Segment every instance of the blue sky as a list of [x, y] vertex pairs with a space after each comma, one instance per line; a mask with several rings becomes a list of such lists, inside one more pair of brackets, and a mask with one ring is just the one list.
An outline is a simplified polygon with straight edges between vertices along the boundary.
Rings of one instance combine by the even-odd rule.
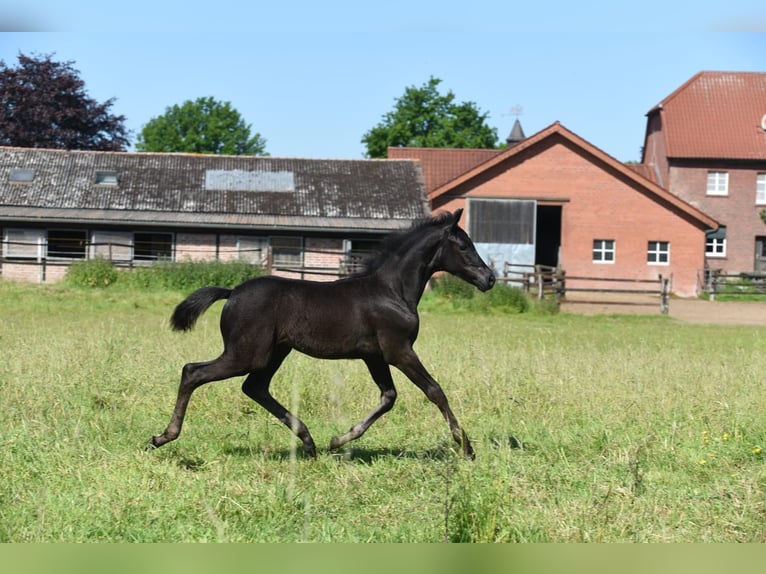
[[691, 13], [687, 4], [655, 0], [606, 6], [556, 1], [525, 3], [479, 0], [473, 2], [396, 0], [376, 3], [345, 1], [264, 3], [223, 1], [197, 5], [188, 2], [135, 0], [129, 3], [25, 0], [0, 7], [0, 60], [15, 66], [18, 54], [54, 54], [54, 60], [74, 62], [90, 96], [100, 101], [116, 98], [112, 113], [124, 115], [134, 136], [150, 118], [161, 115], [168, 106], [207, 95], [232, 104], [249, 124], [267, 140], [266, 150], [273, 156], [320, 158], [363, 158], [362, 136], [389, 111], [408, 86], [422, 86], [432, 76], [442, 79], [441, 92], [452, 91], [458, 101], [473, 101], [504, 140], [518, 116], [528, 136], [557, 121], [621, 161], [639, 161], [647, 111], [700, 70], [766, 71], [766, 8], [761, 0], [697, 1]]

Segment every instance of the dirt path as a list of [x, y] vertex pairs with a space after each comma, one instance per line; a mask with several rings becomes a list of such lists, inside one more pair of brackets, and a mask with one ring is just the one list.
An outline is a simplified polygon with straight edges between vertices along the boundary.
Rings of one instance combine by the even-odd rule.
[[[766, 326], [766, 302], [741, 302], [733, 301], [721, 302], [717, 301], [713, 302], [696, 299], [670, 299], [669, 314], [672, 318], [691, 323], [724, 324], [732, 324]], [[564, 312], [584, 314], [605, 314], [614, 313], [637, 314], [659, 314], [659, 299], [646, 297], [641, 306], [631, 305], [621, 305], [619, 298], [612, 304], [588, 303], [563, 303], [561, 308]], [[634, 295], [630, 301], [637, 300]]]

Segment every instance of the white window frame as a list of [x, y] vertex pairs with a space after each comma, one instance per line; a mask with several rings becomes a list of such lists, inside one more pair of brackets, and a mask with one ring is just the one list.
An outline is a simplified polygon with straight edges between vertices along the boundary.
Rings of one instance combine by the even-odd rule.
[[[147, 232], [133, 232], [132, 243], [133, 247], [132, 252], [131, 259], [136, 262], [152, 262], [160, 260], [167, 260], [171, 261], [175, 260], [175, 237], [174, 233], [146, 231]], [[167, 236], [167, 241], [169, 254], [166, 258], [163, 254], [158, 254], [159, 249], [155, 245], [162, 245], [162, 242], [156, 240], [161, 236]], [[143, 236], [148, 236], [150, 241], [138, 240]], [[137, 243], [142, 243], [141, 249], [136, 248]], [[144, 243], [149, 247], [142, 247]]]
[[293, 268], [301, 268], [304, 264], [304, 244], [302, 236], [271, 236], [270, 243], [272, 259], [272, 266], [276, 267]]
[[726, 238], [706, 238], [706, 246], [705, 253], [706, 257], [715, 258], [726, 258]]
[[42, 229], [6, 228], [3, 235], [3, 257], [13, 259], [42, 260], [45, 252], [46, 235], [46, 231]]
[[766, 205], [766, 173], [758, 173], [756, 177], [756, 192], [755, 205]]
[[[89, 235], [86, 230], [70, 229], [48, 229], [46, 239], [46, 256], [48, 259], [61, 260], [82, 260], [88, 258], [89, 242]], [[56, 248], [55, 250], [50, 247], [52, 243]]]
[[[596, 264], [614, 264], [616, 259], [616, 241], [612, 239], [593, 239], [592, 262]], [[609, 259], [608, 255], [611, 255], [611, 259]]]
[[[647, 264], [652, 265], [659, 265], [666, 266], [670, 264], [670, 242], [666, 241], [656, 241], [649, 241], [647, 251]], [[662, 261], [664, 255], [665, 261]]]
[[239, 261], [247, 262], [252, 264], [265, 266], [269, 245], [269, 241], [268, 237], [260, 236], [237, 236], [237, 256]]
[[707, 177], [706, 196], [728, 196], [728, 172], [722, 171], [709, 171]]

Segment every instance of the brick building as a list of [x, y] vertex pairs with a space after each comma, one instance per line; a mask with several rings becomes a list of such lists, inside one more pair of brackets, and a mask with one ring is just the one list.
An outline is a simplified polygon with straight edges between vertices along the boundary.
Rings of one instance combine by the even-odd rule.
[[766, 73], [699, 72], [649, 111], [642, 160], [646, 175], [659, 185], [718, 220], [722, 227], [708, 234], [706, 244], [706, 265], [712, 269], [721, 269], [729, 273], [755, 272], [766, 273], [766, 225], [759, 214], [766, 206]]
[[671, 278], [673, 292], [681, 296], [695, 296], [698, 292], [698, 276], [705, 263], [705, 233], [719, 228], [716, 220], [642, 175], [640, 170], [625, 165], [578, 136], [558, 122], [504, 150], [482, 150], [407, 148], [389, 148], [388, 158], [411, 158], [420, 160], [432, 211], [466, 208], [465, 225], [483, 257], [499, 271], [505, 261], [523, 264], [540, 264], [563, 267], [568, 275], [600, 278], [655, 279], [660, 275]]
[[0, 229], [1, 239], [0, 276], [48, 283], [62, 278], [71, 262], [101, 256], [123, 266], [149, 264], [157, 260], [239, 259], [266, 265], [276, 274], [315, 279], [332, 279], [352, 268], [357, 253], [368, 249], [386, 233], [407, 227], [429, 213], [420, 167], [413, 161], [287, 159], [269, 157], [73, 151], [0, 147]]

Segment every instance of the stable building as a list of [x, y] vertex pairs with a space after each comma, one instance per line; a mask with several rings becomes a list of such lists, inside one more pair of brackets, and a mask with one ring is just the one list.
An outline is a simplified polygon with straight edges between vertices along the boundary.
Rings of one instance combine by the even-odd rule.
[[[705, 264], [705, 235], [718, 229], [717, 220], [642, 175], [641, 170], [622, 163], [557, 122], [531, 136], [512, 142], [503, 150], [434, 149], [430, 148], [389, 148], [388, 158], [420, 160], [429, 198], [432, 211], [465, 209], [465, 224], [482, 257], [502, 275], [506, 263], [560, 267], [571, 277], [646, 280], [670, 277], [672, 293], [682, 296], [696, 296], [702, 288], [698, 277]], [[568, 287], [576, 287], [576, 281], [567, 281]]]
[[270, 272], [287, 276], [327, 280], [354, 271], [360, 256], [386, 234], [401, 229], [430, 214], [420, 166], [411, 160], [335, 160], [184, 154], [75, 151], [0, 147], [0, 277], [45, 282], [61, 280], [71, 262], [102, 256], [120, 266], [146, 265], [159, 260], [242, 260], [268, 267]]

